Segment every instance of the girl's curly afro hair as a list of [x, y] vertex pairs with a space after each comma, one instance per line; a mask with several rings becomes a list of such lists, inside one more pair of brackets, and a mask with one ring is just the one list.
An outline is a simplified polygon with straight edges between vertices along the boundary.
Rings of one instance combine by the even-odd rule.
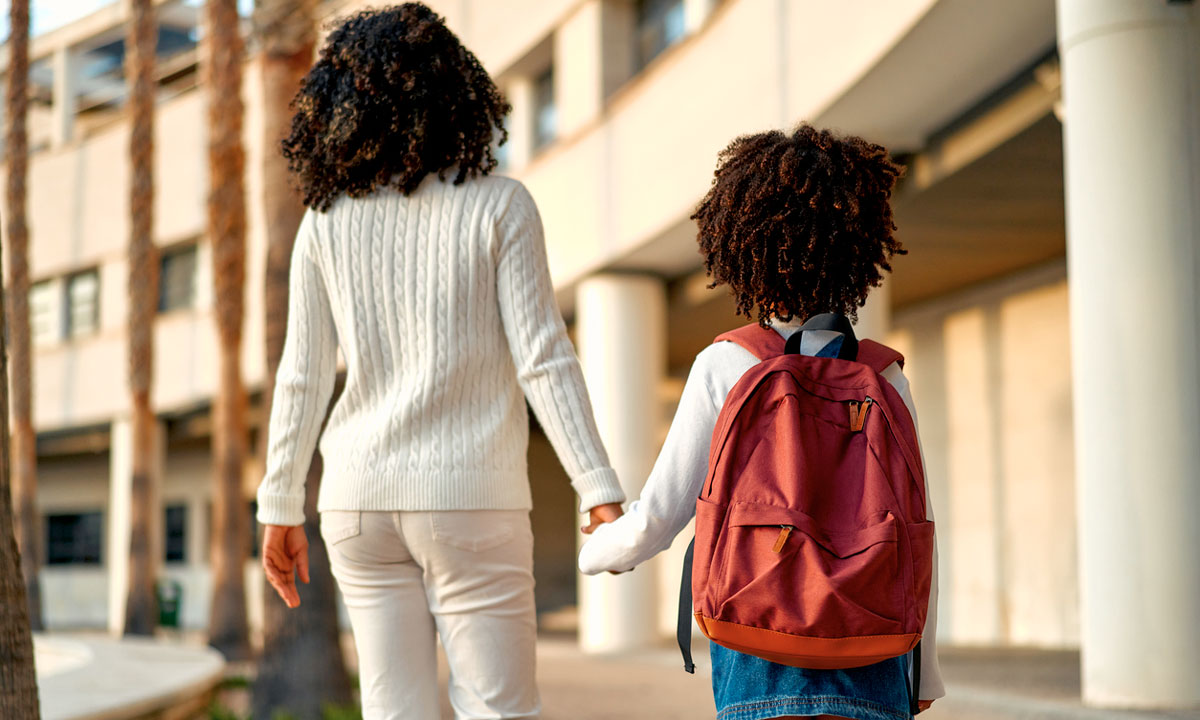
[[508, 138], [502, 121], [511, 108], [477, 59], [427, 6], [416, 2], [354, 14], [332, 33], [293, 101], [294, 114], [290, 133], [282, 143], [282, 151], [300, 185], [306, 206], [325, 211], [340, 193], [359, 198], [379, 187], [392, 186], [409, 195], [430, 172], [442, 176], [454, 167], [456, 185], [473, 175], [488, 173], [498, 165], [492, 149], [496, 130], [501, 144]]
[[855, 319], [871, 288], [879, 285], [893, 255], [906, 253], [893, 235], [895, 228], [888, 198], [903, 168], [892, 161], [884, 148], [854, 136], [840, 137], [804, 124], [790, 134], [774, 131], [739, 137], [721, 152], [712, 187], [692, 217], [698, 223], [700, 250], [714, 287], [727, 284], [735, 297], [738, 312], [765, 326], [772, 317], [805, 319], [819, 313], [837, 312]]

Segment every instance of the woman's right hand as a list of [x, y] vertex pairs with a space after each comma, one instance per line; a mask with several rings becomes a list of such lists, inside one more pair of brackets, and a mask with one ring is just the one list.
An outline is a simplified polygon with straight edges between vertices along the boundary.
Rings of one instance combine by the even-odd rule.
[[303, 526], [290, 526], [266, 525], [261, 553], [263, 566], [270, 583], [289, 608], [299, 607], [300, 600], [295, 581], [295, 574], [298, 573], [301, 581], [307, 584], [309, 580], [308, 557], [308, 543]]

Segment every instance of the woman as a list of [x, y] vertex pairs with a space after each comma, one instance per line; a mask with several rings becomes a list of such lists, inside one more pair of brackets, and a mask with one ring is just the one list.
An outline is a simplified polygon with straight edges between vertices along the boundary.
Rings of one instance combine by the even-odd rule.
[[291, 133], [282, 146], [308, 206], [293, 251], [287, 336], [271, 411], [266, 475], [258, 492], [258, 520], [266, 526], [263, 557], [268, 579], [291, 608], [298, 604], [293, 569], [306, 581], [307, 562], [303, 529], [304, 480], [332, 391], [339, 348], [346, 362], [345, 388], [331, 412], [319, 446], [326, 461], [318, 503], [322, 532], [357, 641], [364, 718], [438, 718], [435, 635], [440, 636], [451, 669], [450, 698], [458, 717], [530, 717], [540, 710], [534, 679], [535, 625], [527, 469], [528, 399], [553, 444], [593, 525], [619, 517], [623, 494], [600, 442], [580, 369], [553, 296], [538, 212], [527, 190], [514, 180], [489, 175], [496, 165], [491, 142], [510, 108], [478, 61], [428, 7], [410, 4], [355, 15], [333, 32], [297, 95]]
[[[701, 252], [714, 285], [729, 285], [739, 313], [778, 333], [777, 345], [801, 330], [806, 319], [827, 312], [853, 317], [890, 266], [891, 257], [904, 252], [895, 237], [889, 198], [900, 169], [881, 146], [802, 125], [791, 133], [772, 131], [737, 138], [721, 153], [713, 185], [696, 212]], [[731, 341], [714, 342], [696, 357], [663, 449], [639, 497], [621, 519], [597, 529], [580, 553], [579, 567], [586, 574], [627, 571], [665, 550], [693, 517], [706, 474], [715, 424], [730, 390], [760, 359]], [[712, 644], [712, 683], [718, 720], [765, 720], [769, 718], [850, 718], [856, 720], [904, 720], [911, 717], [907, 655], [849, 670], [809, 670], [779, 664]], [[945, 695], [936, 654], [936, 621], [927, 621], [922, 644], [919, 709]], [[799, 346], [802, 354], [826, 356], [846, 338], [839, 332], [808, 329]], [[915, 422], [916, 416], [908, 384], [899, 363], [893, 363], [880, 374], [897, 391]], [[929, 601], [928, 619], [937, 618], [936, 569]]]

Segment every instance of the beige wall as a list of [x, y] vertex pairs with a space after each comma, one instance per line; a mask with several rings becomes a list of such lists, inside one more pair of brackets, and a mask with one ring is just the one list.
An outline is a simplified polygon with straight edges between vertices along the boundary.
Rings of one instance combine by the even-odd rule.
[[[542, 210], [555, 284], [562, 288], [655, 240], [688, 216], [709, 186], [718, 151], [740, 134], [789, 125], [816, 114], [836, 88], [845, 87], [896, 39], [929, 2], [889, 3], [873, 22], [859, 28], [862, 3], [803, 3], [804, 7], [767, 0], [731, 0], [717, 9], [707, 27], [658, 58], [640, 75], [616, 93], [594, 123], [552, 145], [527, 167], [513, 170], [527, 184]], [[815, 27], [840, 27], [854, 24], [855, 42], [781, 45], [782, 33], [799, 38]], [[677, 273], [698, 265], [694, 247], [683, 246], [659, 269]], [[594, 78], [563, 76], [561, 83], [594, 83]]]
[[[492, 0], [431, 0], [428, 4], [445, 17], [449, 26], [455, 30], [486, 67], [494, 73], [506, 68], [521, 58], [538, 42], [549, 33], [569, 14], [584, 3], [579, 0], [506, 0], [499, 2]], [[358, 4], [372, 6], [371, 2]]]
[[[35, 362], [35, 423], [40, 431], [103, 422], [128, 408], [126, 353], [128, 206], [128, 125], [122, 121], [58, 148], [33, 155], [30, 162], [29, 209], [31, 240], [31, 270], [34, 281], [94, 265], [100, 268], [100, 329], [98, 334], [37, 349]], [[212, 314], [211, 252], [205, 235], [207, 182], [205, 95], [195, 89], [159, 102], [156, 120], [156, 155], [155, 240], [162, 247], [200, 238], [195, 308], [159, 316], [156, 329], [155, 405], [165, 412], [207, 402], [215, 390], [217, 349]], [[261, 118], [258, 65], [250, 62], [245, 70], [243, 95], [247, 103], [245, 130], [248, 209], [246, 311], [243, 341], [243, 370], [248, 383], [260, 383], [263, 370], [263, 349], [261, 296], [265, 258], [262, 207], [252, 199], [261, 197]]]
[[906, 371], [912, 383], [939, 534], [941, 584], [940, 631], [944, 640], [958, 644], [1002, 644], [1071, 647], [1078, 645], [1079, 632], [1070, 359], [1067, 294], [1064, 265], [1057, 263], [962, 294], [898, 312], [892, 340], [908, 359]]
[[[860, 78], [937, 0], [904, 0], [882, 4], [864, 0], [831, 3], [818, 1], [724, 0], [679, 44], [669, 49], [603, 102], [595, 102], [612, 79], [594, 58], [555, 65], [556, 82], [568, 90], [558, 93], [560, 123], [573, 128], [525, 165], [509, 171], [528, 185], [543, 215], [554, 282], [564, 293], [574, 282], [659, 240], [688, 216], [709, 185], [718, 152], [737, 135], [787, 125], [816, 115]], [[623, 46], [602, 35], [600, 5], [621, 6], [626, 0], [435, 0], [431, 3], [506, 89], [520, 83], [531, 52], [550, 37], [556, 58], [570, 58], [585, 48]], [[653, 269], [675, 274], [698, 266], [694, 248], [685, 243], [656, 255]], [[830, 27], [854, 27], [854, 33], [821, 32]], [[527, 101], [528, 93], [513, 92], [513, 103]], [[350, 0], [345, 11], [372, 3]], [[524, 108], [515, 107], [514, 118], [525, 117]]]

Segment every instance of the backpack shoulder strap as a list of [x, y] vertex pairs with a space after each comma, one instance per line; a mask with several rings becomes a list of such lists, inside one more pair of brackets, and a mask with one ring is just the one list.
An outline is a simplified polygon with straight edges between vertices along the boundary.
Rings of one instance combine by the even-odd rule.
[[857, 361], [871, 367], [875, 372], [880, 373], [892, 364], [898, 362], [902, 369], [904, 365], [904, 358], [902, 354], [889, 347], [877, 342], [867, 339], [859, 340]]
[[[754, 323], [723, 333], [715, 338], [713, 343], [727, 341], [735, 343], [753, 354], [762, 361], [785, 354], [786, 340], [776, 331]], [[883, 344], [867, 339], [859, 340], [857, 362], [868, 365], [879, 374], [893, 363], [899, 363], [902, 368], [905, 360], [902, 354]]]
[[760, 360], [764, 360], [785, 354], [786, 341], [776, 330], [761, 327], [756, 322], [731, 331], [721, 334], [714, 339], [714, 343], [726, 341], [735, 343], [753, 354]]

